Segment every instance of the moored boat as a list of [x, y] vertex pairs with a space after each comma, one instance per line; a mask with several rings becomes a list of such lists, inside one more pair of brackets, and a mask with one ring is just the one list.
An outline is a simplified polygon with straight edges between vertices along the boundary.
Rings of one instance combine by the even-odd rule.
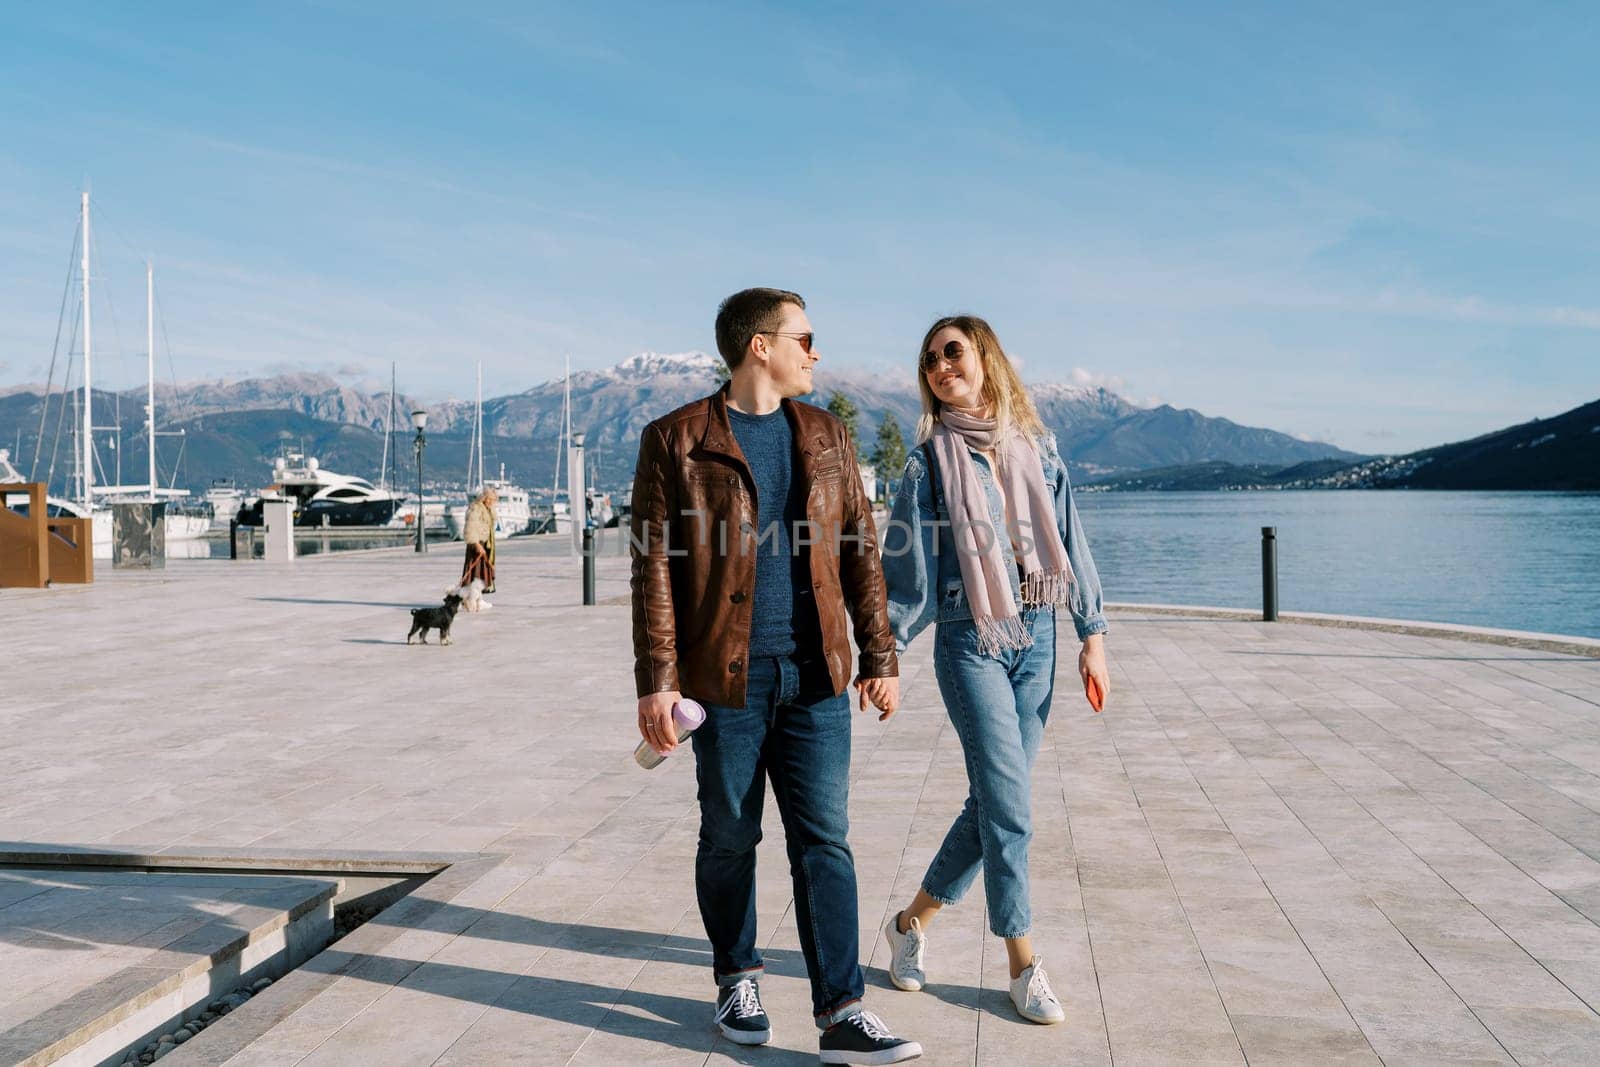
[[[294, 525], [311, 527], [380, 526], [390, 523], [402, 506], [401, 498], [363, 478], [338, 473], [322, 467], [317, 459], [300, 453], [291, 453], [274, 461], [274, 484], [262, 493], [262, 499], [289, 499], [294, 503]], [[260, 498], [240, 506], [236, 518], [240, 526], [261, 526], [262, 506]]]

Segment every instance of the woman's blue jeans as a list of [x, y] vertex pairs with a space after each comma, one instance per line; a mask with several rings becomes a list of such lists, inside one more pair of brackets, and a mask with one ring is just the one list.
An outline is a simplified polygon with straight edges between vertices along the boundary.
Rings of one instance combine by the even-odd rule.
[[1056, 665], [1056, 642], [1054, 609], [1024, 609], [1023, 616], [1034, 641], [1031, 647], [1019, 650], [1003, 649], [998, 658], [979, 652], [976, 628], [971, 619], [938, 623], [934, 662], [940, 691], [963, 748], [969, 784], [969, 796], [923, 879], [923, 890], [945, 905], [957, 903], [983, 868], [991, 932], [1003, 938], [1021, 937], [1030, 931], [1028, 848], [1032, 837], [1030, 776], [1051, 705]]
[[864, 983], [859, 964], [857, 887], [853, 856], [846, 839], [852, 721], [848, 695], [834, 695], [825, 662], [802, 665], [787, 658], [751, 658], [745, 707], [709, 706], [706, 722], [691, 735], [696, 761], [701, 823], [695, 868], [698, 903], [713, 953], [713, 968], [719, 985], [762, 973], [764, 965], [756, 944], [756, 846], [760, 842], [765, 780], [770, 779], [783, 824], [792, 879], [799, 938], [811, 983], [814, 1012], [821, 1027], [843, 1019], [863, 997]]

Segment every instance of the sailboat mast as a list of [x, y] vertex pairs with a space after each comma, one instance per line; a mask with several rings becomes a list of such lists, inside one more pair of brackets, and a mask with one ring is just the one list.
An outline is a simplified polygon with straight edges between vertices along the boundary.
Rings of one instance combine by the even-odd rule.
[[563, 459], [566, 452], [568, 435], [570, 430], [570, 356], [567, 356], [564, 383], [562, 421], [561, 430], [559, 435], [552, 487], [552, 502], [559, 491]]
[[469, 448], [467, 468], [465, 474], [465, 479], [467, 486], [469, 506], [472, 501], [473, 485], [473, 476], [475, 468], [475, 457], [477, 446], [477, 424], [475, 414], [469, 430]]
[[480, 360], [477, 365], [477, 397], [475, 435], [478, 449], [477, 458], [477, 485], [480, 490], [484, 485], [484, 447], [483, 424], [482, 391], [482, 365]]
[[153, 262], [147, 259], [147, 399], [146, 414], [148, 475], [149, 479], [149, 502], [153, 504], [156, 500], [156, 487], [157, 483], [155, 438], [156, 434], [153, 378]]
[[395, 392], [397, 380], [396, 364], [392, 361], [391, 370], [391, 388], [380, 474], [380, 486], [388, 490], [388, 469], [393, 432], [395, 409]]
[[83, 398], [82, 427], [80, 437], [80, 484], [82, 495], [81, 502], [86, 514], [92, 509], [93, 464], [92, 441], [92, 402], [91, 379], [92, 341], [90, 291], [90, 234], [89, 193], [85, 190], [81, 195], [81, 223], [83, 242], [81, 265], [83, 330], [84, 346], [82, 394]]

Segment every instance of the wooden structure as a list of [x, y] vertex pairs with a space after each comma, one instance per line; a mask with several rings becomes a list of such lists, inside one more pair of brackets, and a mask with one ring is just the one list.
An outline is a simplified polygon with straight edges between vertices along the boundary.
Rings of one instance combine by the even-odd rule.
[[[88, 518], [48, 517], [44, 484], [21, 483], [0, 487], [5, 503], [0, 508], [0, 587], [43, 588], [51, 581], [63, 583], [88, 583], [93, 581], [92, 522]], [[11, 503], [16, 497], [27, 497], [27, 514], [12, 509]]]

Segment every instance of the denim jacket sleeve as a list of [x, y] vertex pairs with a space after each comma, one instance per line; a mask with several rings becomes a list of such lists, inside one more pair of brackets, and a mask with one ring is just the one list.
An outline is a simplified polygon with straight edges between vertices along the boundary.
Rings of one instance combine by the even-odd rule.
[[1097, 571], [1074, 503], [1066, 465], [1060, 454], [1054, 434], [1049, 434], [1043, 441], [1045, 461], [1053, 466], [1055, 474], [1054, 495], [1057, 525], [1064, 542], [1076, 580], [1072, 588], [1070, 609], [1079, 639], [1109, 631], [1104, 615], [1103, 594]]
[[887, 590], [889, 619], [897, 653], [903, 652], [910, 642], [935, 619], [937, 606], [936, 582], [938, 529], [928, 474], [919, 450], [913, 450], [908, 458], [887, 526], [882, 537], [883, 569]]

